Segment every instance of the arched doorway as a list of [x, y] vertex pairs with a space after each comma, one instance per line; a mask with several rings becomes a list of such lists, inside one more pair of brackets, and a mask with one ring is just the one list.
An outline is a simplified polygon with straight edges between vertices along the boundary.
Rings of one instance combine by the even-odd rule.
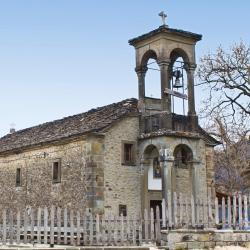
[[158, 149], [155, 145], [151, 144], [145, 148], [143, 155], [144, 177], [143, 191], [144, 203], [143, 207], [147, 209], [153, 208], [155, 212], [157, 206], [161, 207], [162, 197], [162, 179], [161, 181], [162, 174], [161, 167], [159, 159], [159, 151]]

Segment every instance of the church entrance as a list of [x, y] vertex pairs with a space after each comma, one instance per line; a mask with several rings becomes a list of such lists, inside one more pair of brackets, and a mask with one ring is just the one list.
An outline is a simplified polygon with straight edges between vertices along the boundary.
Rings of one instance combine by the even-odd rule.
[[160, 218], [162, 218], [162, 200], [150, 200], [150, 209], [153, 208], [154, 214], [154, 219], [156, 219], [156, 210], [157, 206], [159, 207], [160, 211]]

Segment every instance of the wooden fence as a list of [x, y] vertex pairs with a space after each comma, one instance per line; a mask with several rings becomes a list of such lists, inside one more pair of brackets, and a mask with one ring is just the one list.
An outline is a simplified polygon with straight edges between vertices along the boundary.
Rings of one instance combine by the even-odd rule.
[[87, 211], [85, 213], [66, 209], [56, 208], [52, 206], [50, 209], [46, 208], [30, 209], [20, 212], [14, 213], [9, 210], [4, 210], [2, 216], [0, 238], [1, 243], [5, 245], [6, 243], [13, 244], [28, 243], [49, 244], [78, 245], [76, 246], [85, 245], [113, 245], [117, 246], [121, 245], [139, 245], [143, 242], [150, 242], [160, 241], [160, 216], [159, 208], [157, 208], [157, 215], [154, 219], [154, 212], [152, 208], [149, 215], [146, 210], [143, 217], [139, 215], [134, 217], [126, 216], [114, 216], [110, 215], [106, 216], [93, 215]]
[[182, 194], [178, 195], [169, 193], [167, 202], [163, 198], [161, 208], [157, 207], [155, 211], [152, 209], [136, 216], [114, 216], [111, 214], [105, 215], [94, 215], [87, 211], [77, 211], [53, 207], [49, 208], [32, 208], [21, 211], [14, 212], [10, 210], [4, 210], [0, 219], [0, 242], [5, 245], [7, 243], [11, 244], [30, 243], [47, 244], [82, 245], [113, 245], [117, 246], [128, 245], [139, 245], [143, 242], [155, 242], [160, 243], [161, 239], [161, 229], [198, 228], [202, 229], [218, 227], [221, 228], [244, 229], [248, 229], [249, 225], [250, 197], [238, 195], [233, 197], [222, 198], [220, 202], [217, 197], [212, 201], [209, 197], [204, 200], [190, 198]]
[[234, 229], [245, 230], [250, 229], [250, 196], [243, 195], [239, 194], [229, 197], [223, 197], [219, 200], [217, 197], [213, 200], [210, 195], [204, 199], [197, 198], [195, 201], [193, 197], [194, 196], [188, 197], [180, 193], [178, 197], [176, 193], [171, 194], [169, 191], [167, 203], [163, 198], [162, 205], [162, 217], [161, 224], [163, 228], [173, 229], [184, 228], [198, 228], [202, 229], [208, 228], [229, 229]]

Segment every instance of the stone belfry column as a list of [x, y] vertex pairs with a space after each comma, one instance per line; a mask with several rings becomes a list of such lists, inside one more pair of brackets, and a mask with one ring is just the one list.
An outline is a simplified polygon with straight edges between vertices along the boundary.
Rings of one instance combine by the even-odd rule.
[[190, 120], [189, 124], [191, 131], [196, 131], [198, 126], [198, 118], [196, 114], [195, 108], [195, 104], [194, 85], [194, 74], [196, 66], [196, 64], [186, 64], [185, 67], [187, 73], [187, 77], [188, 97], [188, 115]]
[[145, 76], [147, 71], [147, 67], [146, 66], [144, 67], [136, 67], [135, 70], [137, 74], [138, 78], [138, 91], [139, 93], [138, 92], [139, 100], [140, 100], [144, 99], [145, 95]]
[[185, 68], [187, 72], [187, 78], [188, 84], [187, 82], [188, 90], [188, 115], [196, 116], [195, 106], [195, 102], [194, 87], [194, 73], [196, 68], [196, 64], [187, 64], [185, 67]]
[[165, 59], [163, 60], [158, 60], [158, 64], [160, 68], [161, 78], [161, 101], [162, 111], [166, 111], [167, 113], [171, 113], [171, 96], [164, 93], [165, 89], [168, 88], [170, 89], [170, 84], [169, 67], [170, 61]]

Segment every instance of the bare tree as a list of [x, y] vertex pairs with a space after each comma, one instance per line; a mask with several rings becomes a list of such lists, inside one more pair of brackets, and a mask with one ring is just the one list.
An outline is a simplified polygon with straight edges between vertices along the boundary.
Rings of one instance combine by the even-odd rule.
[[218, 48], [215, 54], [210, 53], [201, 58], [201, 63], [197, 71], [199, 82], [197, 85], [202, 86], [208, 92], [207, 99], [204, 100], [203, 114], [208, 115], [209, 116], [215, 112], [225, 117], [229, 117], [233, 120], [238, 119], [237, 114], [240, 114], [240, 118], [245, 117], [250, 115], [250, 84], [249, 80], [250, 66], [250, 46], [245, 45], [242, 41], [238, 44], [236, 44], [231, 48], [230, 52], [225, 51], [222, 47]]
[[249, 189], [250, 185], [249, 176], [250, 178], [250, 143], [249, 139], [247, 135], [249, 130], [248, 130], [242, 125], [234, 126], [233, 128], [227, 125], [226, 119], [217, 116], [214, 120], [213, 132], [210, 133], [214, 135], [221, 141], [221, 146], [216, 149], [215, 152], [214, 162], [215, 166], [215, 184], [218, 190], [229, 194], [233, 194], [235, 192], [240, 192], [244, 193]]
[[249, 153], [250, 147], [249, 143], [250, 121], [250, 84], [249, 80], [250, 68], [250, 46], [246, 46], [243, 42], [234, 45], [228, 53], [220, 46], [214, 54], [210, 53], [202, 58], [197, 72], [199, 81], [197, 85], [202, 87], [207, 92], [207, 96], [204, 100], [200, 113], [203, 118], [207, 118], [204, 123], [207, 131], [221, 141], [221, 145], [215, 149], [215, 158], [214, 156], [216, 184], [223, 192], [232, 193], [238, 191], [244, 192], [250, 185], [249, 181], [250, 165]]

